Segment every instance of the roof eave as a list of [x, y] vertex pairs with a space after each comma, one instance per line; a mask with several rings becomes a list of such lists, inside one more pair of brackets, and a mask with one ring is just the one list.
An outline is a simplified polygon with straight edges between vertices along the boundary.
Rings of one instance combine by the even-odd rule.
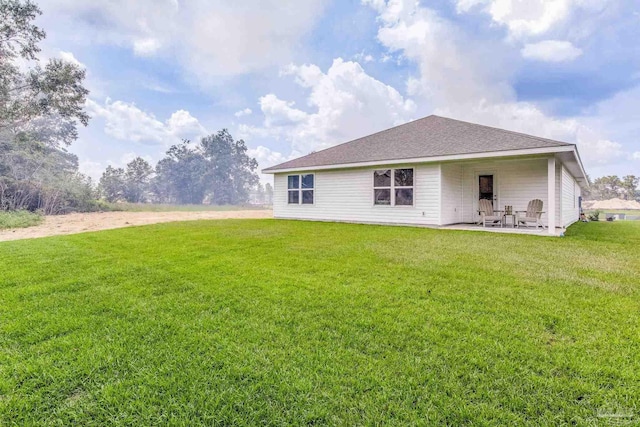
[[585, 170], [580, 156], [577, 147], [577, 145], [573, 144], [573, 151], [580, 169], [583, 176], [584, 181], [584, 185], [587, 190], [590, 186], [589, 180]]
[[576, 147], [572, 144], [562, 145], [564, 146], [497, 151], [439, 156], [415, 158], [395, 159], [375, 161], [312, 166], [280, 168], [275, 166], [261, 170], [263, 174], [268, 174], [324, 170], [357, 168], [362, 167], [385, 165], [416, 163], [428, 163], [445, 161], [466, 160], [485, 158], [520, 156], [546, 154], [551, 154], [574, 151], [584, 174], [584, 171]]

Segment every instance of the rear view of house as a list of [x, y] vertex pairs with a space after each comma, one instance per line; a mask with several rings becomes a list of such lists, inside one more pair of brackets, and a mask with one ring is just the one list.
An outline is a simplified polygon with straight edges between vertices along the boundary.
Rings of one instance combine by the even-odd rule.
[[279, 218], [440, 226], [461, 223], [475, 223], [479, 221], [479, 200], [490, 200], [497, 211], [509, 205], [515, 210], [525, 210], [530, 200], [541, 199], [543, 206], [542, 222], [553, 235], [556, 227], [566, 227], [579, 219], [579, 204], [581, 188], [587, 185], [587, 178], [575, 145], [433, 115], [268, 168], [262, 172], [274, 174], [274, 217]]

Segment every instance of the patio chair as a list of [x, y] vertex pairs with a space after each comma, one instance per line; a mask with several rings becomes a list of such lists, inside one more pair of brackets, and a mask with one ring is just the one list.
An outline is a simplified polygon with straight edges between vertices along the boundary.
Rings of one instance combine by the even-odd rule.
[[497, 222], [502, 226], [503, 217], [502, 216], [502, 211], [493, 209], [493, 201], [485, 199], [481, 199], [479, 202], [479, 208], [478, 210], [481, 216], [481, 221], [484, 228], [487, 224], [492, 225], [496, 225]]
[[526, 211], [516, 211], [516, 223], [518, 227], [522, 224], [528, 227], [528, 224], [535, 223], [536, 228], [540, 227], [545, 228], [541, 220], [542, 213], [546, 213], [542, 210], [543, 208], [543, 204], [542, 200], [538, 199], [534, 199], [529, 202]]

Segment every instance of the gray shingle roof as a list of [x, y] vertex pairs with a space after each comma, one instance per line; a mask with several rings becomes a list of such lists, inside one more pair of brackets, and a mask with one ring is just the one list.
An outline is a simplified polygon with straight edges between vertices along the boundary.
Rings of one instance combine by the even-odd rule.
[[427, 117], [307, 155], [281, 164], [264, 169], [264, 172], [275, 172], [279, 170], [356, 163], [419, 158], [513, 150], [567, 146], [571, 144], [472, 123], [432, 115]]

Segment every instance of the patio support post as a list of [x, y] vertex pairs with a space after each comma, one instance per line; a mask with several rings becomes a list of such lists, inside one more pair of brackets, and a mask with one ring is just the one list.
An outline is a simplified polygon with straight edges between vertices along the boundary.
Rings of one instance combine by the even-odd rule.
[[555, 157], [549, 157], [548, 160], [548, 197], [547, 195], [548, 203], [547, 215], [548, 223], [548, 231], [550, 235], [555, 235], [556, 219], [556, 176], [555, 178], [556, 170], [556, 161]]

